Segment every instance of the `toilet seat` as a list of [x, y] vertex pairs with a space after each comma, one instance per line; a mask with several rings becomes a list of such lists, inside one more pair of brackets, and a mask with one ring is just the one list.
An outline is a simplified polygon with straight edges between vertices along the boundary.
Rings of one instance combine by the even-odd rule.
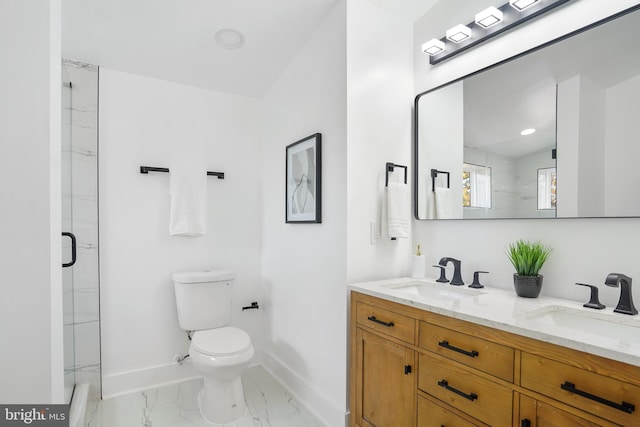
[[230, 356], [239, 354], [247, 351], [252, 347], [250, 336], [243, 330], [233, 327], [224, 327], [214, 329], [197, 331], [193, 334], [191, 345], [193, 349], [205, 355], [212, 356]]

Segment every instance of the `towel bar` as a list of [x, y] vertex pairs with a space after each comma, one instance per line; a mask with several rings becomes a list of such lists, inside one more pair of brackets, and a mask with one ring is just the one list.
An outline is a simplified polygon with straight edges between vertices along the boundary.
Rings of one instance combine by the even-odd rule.
[[[148, 166], [140, 166], [140, 173], [143, 174], [147, 174], [150, 172], [162, 172], [167, 173], [169, 172], [169, 168], [152, 167]], [[224, 179], [224, 173], [222, 172], [215, 172], [207, 171], [207, 175], [210, 176], [215, 176], [219, 179]]]
[[407, 181], [407, 166], [396, 164], [387, 161], [386, 166], [385, 187], [388, 187], [389, 172], [393, 172], [395, 167], [404, 168], [404, 182], [406, 185]]

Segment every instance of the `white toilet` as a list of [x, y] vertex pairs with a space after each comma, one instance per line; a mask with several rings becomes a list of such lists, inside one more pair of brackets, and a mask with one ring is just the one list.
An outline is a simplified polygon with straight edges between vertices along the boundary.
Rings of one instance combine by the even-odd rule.
[[204, 376], [204, 385], [198, 396], [198, 402], [203, 419], [212, 424], [228, 424], [239, 420], [246, 414], [247, 410], [241, 379], [241, 375], [248, 366], [254, 354], [254, 349], [249, 335], [241, 329], [227, 326], [231, 318], [232, 283], [235, 276], [234, 272], [226, 270], [186, 272], [173, 274], [179, 324], [181, 328], [187, 331], [193, 331], [189, 354], [196, 371]]

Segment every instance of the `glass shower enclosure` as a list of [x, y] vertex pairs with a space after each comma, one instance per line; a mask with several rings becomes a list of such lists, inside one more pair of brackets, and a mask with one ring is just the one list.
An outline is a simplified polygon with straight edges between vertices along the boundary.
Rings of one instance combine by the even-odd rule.
[[73, 405], [78, 397], [85, 401], [88, 397], [100, 399], [101, 390], [99, 286], [98, 232], [98, 66], [62, 59], [62, 252], [64, 331], [65, 399]]

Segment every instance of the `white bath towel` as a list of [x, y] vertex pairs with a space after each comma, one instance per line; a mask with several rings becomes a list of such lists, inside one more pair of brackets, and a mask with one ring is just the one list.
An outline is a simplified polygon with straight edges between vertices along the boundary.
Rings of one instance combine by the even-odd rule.
[[453, 211], [452, 196], [451, 192], [449, 188], [440, 187], [436, 187], [434, 192], [436, 215], [436, 219], [453, 219]]
[[170, 168], [170, 194], [171, 200], [169, 234], [175, 236], [201, 236], [206, 233], [207, 181], [207, 177], [206, 170], [197, 168], [190, 166], [172, 165]]
[[410, 230], [410, 211], [411, 205], [409, 195], [408, 185], [403, 183], [389, 182], [386, 188], [387, 230], [389, 238], [408, 238]]

